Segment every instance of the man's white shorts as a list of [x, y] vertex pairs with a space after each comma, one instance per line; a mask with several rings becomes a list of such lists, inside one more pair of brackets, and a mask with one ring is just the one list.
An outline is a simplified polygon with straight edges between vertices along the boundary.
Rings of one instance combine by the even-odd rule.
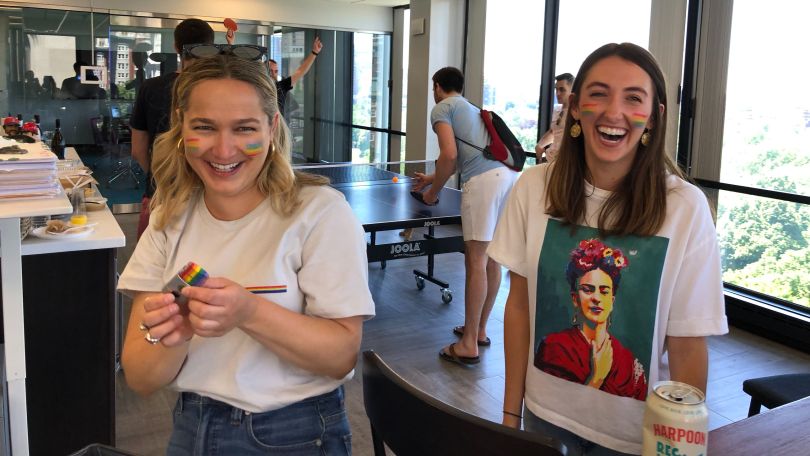
[[514, 183], [518, 176], [518, 173], [502, 166], [472, 177], [462, 185], [461, 209], [463, 240], [491, 241], [502, 209]]

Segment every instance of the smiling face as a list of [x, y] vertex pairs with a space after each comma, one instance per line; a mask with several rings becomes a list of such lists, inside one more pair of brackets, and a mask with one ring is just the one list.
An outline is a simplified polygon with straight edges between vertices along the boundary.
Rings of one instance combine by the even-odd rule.
[[654, 90], [651, 78], [641, 67], [617, 56], [610, 56], [599, 61], [590, 69], [571, 108], [572, 117], [580, 121], [585, 149], [586, 164], [590, 170], [610, 170], [611, 173], [625, 176], [629, 171], [639, 147], [639, 141], [645, 128], [653, 129], [651, 118], [654, 109], [663, 110], [663, 105], [653, 107], [654, 97]]
[[189, 97], [188, 108], [183, 114], [182, 132], [186, 160], [202, 181], [205, 189], [205, 201], [212, 213], [217, 217], [217, 209], [228, 209], [228, 213], [246, 213], [265, 198], [257, 188], [257, 177], [262, 169], [270, 147], [273, 129], [277, 127], [277, 117], [271, 122], [262, 108], [257, 90], [246, 82], [230, 79], [214, 79], [201, 82], [192, 89]]
[[595, 325], [606, 322], [609, 316], [612, 311], [615, 298], [613, 282], [608, 274], [602, 270], [597, 268], [586, 273], [578, 280], [578, 285], [576, 291], [571, 293], [574, 306], [578, 308], [586, 319]]

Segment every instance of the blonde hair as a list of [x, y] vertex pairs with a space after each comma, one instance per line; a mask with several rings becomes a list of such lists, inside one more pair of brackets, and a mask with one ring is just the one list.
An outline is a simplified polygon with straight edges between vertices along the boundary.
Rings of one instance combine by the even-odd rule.
[[[203, 182], [187, 162], [182, 144], [182, 130], [184, 113], [188, 110], [190, 94], [196, 85], [208, 80], [231, 79], [245, 82], [255, 87], [262, 109], [270, 121], [279, 113], [278, 108], [276, 87], [260, 62], [243, 59], [228, 55], [219, 55], [211, 57], [196, 59], [180, 73], [173, 86], [170, 129], [157, 138], [153, 149], [152, 170], [157, 188], [150, 206], [152, 210], [161, 209], [156, 215], [155, 228], [163, 229], [176, 217], [182, 213], [194, 193], [203, 187]], [[278, 125], [271, 139], [271, 147], [263, 166], [257, 177], [258, 190], [270, 199], [273, 209], [285, 216], [292, 214], [300, 205], [299, 192], [302, 186], [328, 184], [327, 178], [294, 171], [291, 166], [290, 133], [284, 119], [279, 115]]]
[[[573, 97], [571, 104], [577, 103], [582, 86], [592, 67], [601, 60], [613, 56], [617, 56], [639, 66], [648, 74], [652, 82], [653, 90], [651, 119], [654, 127], [649, 131], [650, 141], [647, 146], [639, 145], [633, 162], [629, 171], [603, 206], [598, 215], [598, 228], [601, 236], [632, 234], [642, 236], [651, 236], [658, 232], [666, 217], [667, 178], [670, 174], [686, 180], [686, 177], [665, 151], [667, 115], [667, 102], [664, 76], [653, 56], [646, 50], [632, 43], [611, 43], [601, 47], [587, 57], [580, 68], [572, 88]], [[551, 166], [546, 201], [546, 210], [549, 215], [559, 218], [566, 224], [574, 226], [584, 221], [587, 194], [585, 184], [589, 171], [586, 166], [584, 135], [574, 139], [568, 134], [574, 121], [569, 107], [565, 125], [563, 139], [554, 162]], [[659, 103], [665, 107], [663, 113], [659, 113]]]

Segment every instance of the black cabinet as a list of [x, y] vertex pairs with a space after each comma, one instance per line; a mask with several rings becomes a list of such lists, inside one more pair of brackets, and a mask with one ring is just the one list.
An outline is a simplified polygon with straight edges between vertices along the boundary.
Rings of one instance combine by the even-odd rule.
[[114, 335], [115, 249], [100, 249], [26, 256], [22, 258], [27, 379], [26, 383], [30, 455], [68, 455], [92, 443], [115, 445], [115, 384]]

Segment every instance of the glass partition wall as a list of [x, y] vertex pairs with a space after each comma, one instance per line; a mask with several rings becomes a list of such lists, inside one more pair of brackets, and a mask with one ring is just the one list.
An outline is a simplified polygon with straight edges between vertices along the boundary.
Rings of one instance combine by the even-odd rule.
[[[112, 204], [128, 205], [135, 210], [144, 188], [144, 174], [130, 155], [129, 119], [137, 93], [144, 80], [179, 69], [179, 59], [174, 49], [173, 30], [184, 17], [155, 17], [70, 10], [5, 6], [0, 5], [0, 49], [0, 62], [6, 70], [0, 72], [0, 114], [22, 115], [26, 121], [40, 115], [42, 129], [46, 136], [53, 131], [57, 117], [68, 145], [76, 148], [84, 162], [94, 168], [94, 175]], [[325, 46], [311, 68], [296, 84], [287, 98], [284, 115], [292, 132], [294, 162], [383, 161], [388, 159], [390, 95], [391, 35], [289, 27], [236, 19], [239, 29], [235, 37], [236, 43], [255, 44], [267, 47], [269, 56], [278, 62], [281, 77], [292, 75], [310, 53], [314, 37], [319, 36]], [[215, 43], [225, 43], [225, 29], [220, 19], [205, 18], [215, 30]]]

